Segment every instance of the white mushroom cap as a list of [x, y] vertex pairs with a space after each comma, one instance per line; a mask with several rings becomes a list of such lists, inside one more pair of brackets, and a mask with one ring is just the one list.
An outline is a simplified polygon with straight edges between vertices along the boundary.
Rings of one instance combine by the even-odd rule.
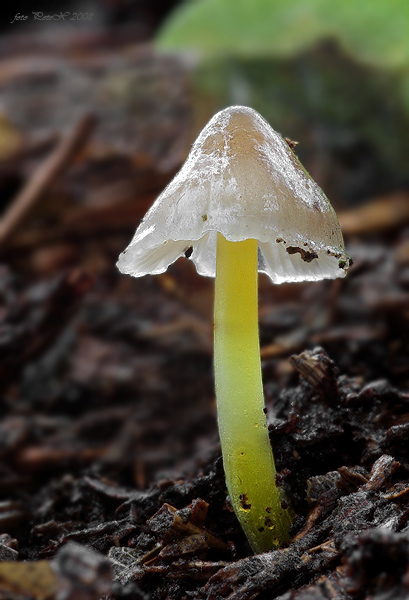
[[217, 113], [200, 133], [180, 171], [157, 199], [140, 224], [129, 246], [120, 256], [117, 265], [121, 272], [136, 276], [161, 273], [188, 250], [199, 274], [214, 277], [216, 269], [216, 240], [218, 231], [229, 241], [240, 241], [251, 238], [259, 240], [259, 271], [266, 273], [276, 283], [344, 277], [349, 266], [349, 259], [345, 253], [342, 235], [335, 211], [323, 192], [303, 168], [285, 140], [255, 111], [249, 107], [234, 106]]

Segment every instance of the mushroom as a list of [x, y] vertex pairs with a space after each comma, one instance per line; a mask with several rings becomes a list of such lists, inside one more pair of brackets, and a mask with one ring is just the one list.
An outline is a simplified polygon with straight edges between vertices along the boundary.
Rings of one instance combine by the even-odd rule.
[[226, 483], [233, 508], [253, 550], [259, 553], [288, 542], [291, 515], [275, 482], [276, 471], [266, 421], [259, 349], [257, 287], [258, 271], [266, 273], [274, 283], [329, 279], [346, 276], [350, 261], [345, 252], [341, 230], [334, 210], [325, 195], [300, 164], [288, 143], [253, 109], [235, 105], [216, 114], [198, 136], [185, 163], [145, 216], [129, 246], [118, 259], [119, 271], [136, 277], [164, 272], [171, 263], [184, 254], [193, 261], [199, 274], [215, 278], [214, 325], [214, 363], [218, 421]]

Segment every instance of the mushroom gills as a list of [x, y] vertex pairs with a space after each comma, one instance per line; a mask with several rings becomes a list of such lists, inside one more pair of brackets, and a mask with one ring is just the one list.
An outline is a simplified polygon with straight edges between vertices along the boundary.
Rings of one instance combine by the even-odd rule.
[[308, 261], [304, 259], [301, 252], [296, 252], [290, 253], [286, 247], [280, 242], [275, 244], [259, 242], [259, 271], [267, 274], [275, 284], [279, 284], [285, 282], [315, 281], [328, 278], [345, 277], [345, 272], [339, 265], [339, 258], [330, 253], [325, 249], [313, 252], [318, 256]]

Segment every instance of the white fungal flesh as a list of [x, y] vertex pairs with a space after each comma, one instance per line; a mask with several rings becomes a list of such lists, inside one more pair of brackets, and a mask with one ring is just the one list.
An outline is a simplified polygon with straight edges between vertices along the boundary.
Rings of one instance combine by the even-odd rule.
[[181, 170], [158, 198], [143, 220], [128, 248], [119, 258], [118, 266], [121, 271], [136, 276], [161, 273], [189, 248], [193, 248], [191, 258], [200, 274], [214, 277], [216, 264], [216, 235], [219, 231], [229, 241], [239, 241], [251, 238], [259, 240], [259, 270], [268, 274], [275, 283], [343, 277], [350, 263], [344, 249], [342, 235], [335, 212], [323, 192], [304, 170], [288, 145], [257, 112], [248, 107], [231, 107], [216, 114], [200, 134]]

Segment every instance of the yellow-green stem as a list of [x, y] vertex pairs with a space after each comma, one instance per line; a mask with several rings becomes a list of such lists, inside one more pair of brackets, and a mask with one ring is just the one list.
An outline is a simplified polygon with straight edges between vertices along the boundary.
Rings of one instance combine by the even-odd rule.
[[218, 421], [226, 483], [235, 513], [254, 551], [261, 552], [269, 550], [287, 541], [291, 519], [288, 511], [282, 508], [281, 495], [275, 483], [275, 465], [268, 434], [264, 405], [258, 332], [257, 263], [258, 242], [252, 239], [239, 242], [228, 242], [219, 232], [217, 244], [217, 262], [215, 288], [215, 306], [214, 355]]

